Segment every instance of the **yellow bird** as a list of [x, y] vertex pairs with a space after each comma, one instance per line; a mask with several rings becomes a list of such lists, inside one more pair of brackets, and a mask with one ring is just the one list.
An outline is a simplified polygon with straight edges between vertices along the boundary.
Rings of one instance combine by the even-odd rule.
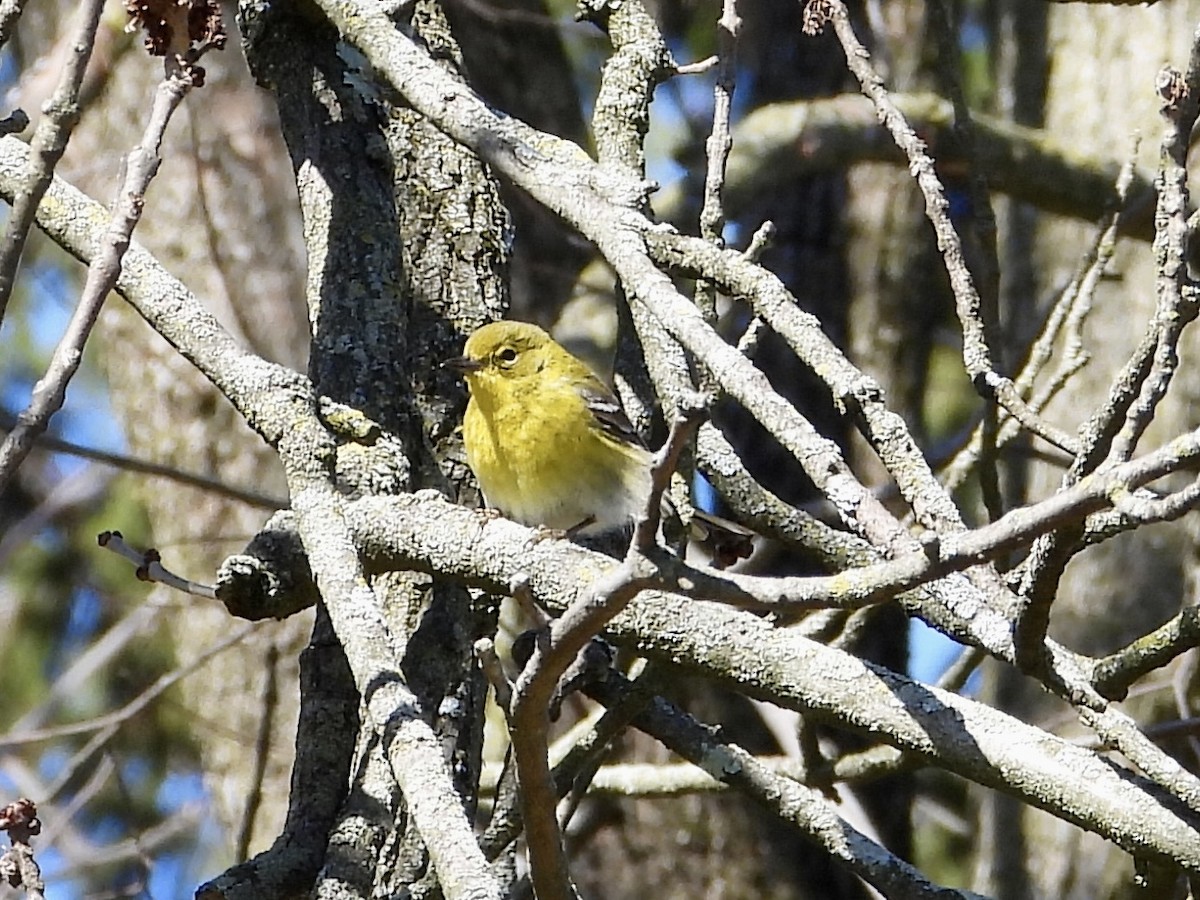
[[537, 325], [502, 320], [479, 328], [466, 342], [464, 355], [447, 363], [465, 376], [471, 394], [462, 429], [467, 459], [488, 504], [523, 524], [567, 531], [597, 532], [628, 525], [646, 504], [650, 489], [650, 453], [642, 444], [615, 397], [584, 363], [574, 357]]
[[[626, 527], [645, 509], [651, 486], [651, 456], [624, 413], [618, 400], [591, 370], [537, 325], [504, 320], [480, 327], [467, 340], [463, 355], [446, 363], [464, 375], [471, 393], [462, 428], [468, 464], [475, 474], [487, 505], [526, 525], [585, 534]], [[697, 510], [689, 533], [706, 544], [717, 565], [726, 566], [752, 552], [752, 530]]]

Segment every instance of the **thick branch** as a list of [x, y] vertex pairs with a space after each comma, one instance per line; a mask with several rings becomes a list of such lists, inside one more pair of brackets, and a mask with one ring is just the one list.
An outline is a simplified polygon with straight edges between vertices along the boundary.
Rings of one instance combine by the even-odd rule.
[[[675, 662], [750, 694], [883, 739], [901, 749], [1102, 834], [1127, 850], [1169, 857], [1189, 870], [1200, 871], [1200, 833], [1156, 787], [1114, 766], [1105, 759], [973, 701], [920, 684], [804, 638], [748, 613], [653, 591], [641, 595], [607, 627], [608, 634], [650, 656]], [[561, 610], [617, 563], [564, 542], [526, 546], [531, 531], [501, 519], [482, 523], [474, 513], [431, 496], [361, 500], [347, 507], [348, 522], [358, 544], [389, 565], [431, 568], [494, 591], [504, 591], [514, 576], [523, 572], [535, 597], [550, 609]]]
[[[473, 900], [499, 900], [501, 893], [478, 847], [461, 798], [456, 791], [437, 736], [426, 720], [420, 702], [408, 687], [397, 665], [404, 653], [394, 642], [382, 617], [380, 605], [359, 564], [357, 549], [345, 524], [344, 500], [333, 490], [302, 474], [289, 477], [293, 487], [305, 487], [294, 492], [298, 526], [315, 576], [323, 597], [331, 598], [327, 606], [336, 636], [345, 649], [357, 689], [417, 828], [425, 844], [446, 897]], [[313, 448], [283, 446], [284, 460], [308, 458]]]

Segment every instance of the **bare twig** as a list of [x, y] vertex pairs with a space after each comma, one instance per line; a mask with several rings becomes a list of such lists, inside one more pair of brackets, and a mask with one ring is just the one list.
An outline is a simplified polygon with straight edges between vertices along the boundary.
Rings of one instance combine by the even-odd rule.
[[1164, 666], [1181, 654], [1196, 647], [1200, 640], [1200, 607], [1189, 606], [1157, 629], [1116, 652], [1096, 661], [1093, 678], [1098, 690], [1106, 696], [1115, 699], [1123, 699], [1130, 686], [1145, 675]]
[[[274, 496], [232, 485], [215, 478], [119, 453], [114, 453], [85, 446], [48, 433], [42, 433], [36, 440], [36, 446], [49, 450], [104, 464], [119, 470], [160, 477], [185, 485], [207, 491], [215, 495], [237, 500], [258, 508], [269, 510], [279, 510], [287, 507], [286, 498]], [[0, 413], [0, 428], [12, 426], [12, 418]]]
[[1149, 778], [1187, 806], [1193, 816], [1200, 812], [1200, 780], [1180, 765], [1177, 759], [1165, 753], [1142, 731], [1131, 717], [1111, 705], [1101, 709], [1092, 709], [1085, 706], [1079, 706], [1080, 720], [1093, 730], [1105, 745], [1119, 752]]
[[1111, 498], [1115, 510], [1135, 525], [1175, 520], [1196, 508], [1200, 501], [1200, 478], [1180, 490], [1163, 496], [1156, 496], [1147, 491], [1137, 491], [1121, 488], [1112, 492]]
[[70, 43], [70, 51], [53, 94], [46, 104], [33, 136], [30, 149], [31, 163], [25, 187], [17, 196], [0, 245], [0, 324], [3, 320], [14, 284], [20, 259], [37, 207], [51, 182], [54, 170], [62, 156], [72, 131], [80, 116], [79, 97], [80, 89], [95, 40], [104, 0], [88, 0], [76, 11], [79, 18], [78, 30]]
[[200, 803], [187, 805], [171, 816], [131, 837], [103, 846], [89, 847], [83, 864], [78, 864], [62, 874], [65, 878], [92, 867], [109, 867], [143, 857], [153, 849], [177, 845], [181, 841], [194, 836], [205, 820], [204, 810]]
[[133, 642], [151, 630], [168, 604], [160, 599], [153, 598], [147, 602], [138, 604], [94, 639], [90, 646], [75, 655], [66, 669], [57, 675], [49, 690], [37, 705], [23, 713], [9, 728], [9, 734], [19, 734], [40, 726], [67, 700], [86, 688], [100, 671]]
[[21, 414], [0, 448], [0, 492], [4, 489], [40, 434], [44, 432], [52, 415], [63, 405], [67, 385], [78, 369], [84, 345], [98, 317], [102, 303], [119, 278], [122, 260], [133, 230], [141, 216], [145, 191], [158, 169], [163, 136], [174, 111], [193, 86], [194, 73], [185, 66], [168, 72], [157, 89], [149, 118], [141, 142], [127, 157], [125, 175], [119, 188], [113, 217], [90, 265], [82, 294], [66, 330], [52, 357], [46, 373], [34, 388], [31, 403]]
[[960, 691], [966, 684], [971, 675], [975, 672], [986, 658], [985, 654], [975, 647], [967, 647], [962, 649], [959, 655], [938, 680], [937, 686], [942, 689], [952, 691]]
[[[64, 806], [58, 809], [56, 818], [60, 817], [68, 821], [74, 820], [76, 815], [109, 783], [117, 767], [110, 753], [102, 753], [98, 760], [91, 759], [87, 760], [90, 772], [86, 773], [86, 779], [83, 784], [71, 792]], [[60, 777], [46, 789], [42, 796], [46, 798], [44, 803], [49, 803], [62, 791], [66, 783]], [[69, 768], [72, 779], [80, 775], [78, 762], [74, 759]], [[48, 846], [55, 846], [57, 835], [52, 831], [46, 835]]]
[[679, 75], [693, 75], [702, 74], [718, 66], [719, 62], [719, 58], [714, 55], [695, 62], [675, 65], [674, 74]]
[[691, 441], [704, 418], [705, 408], [699, 396], [694, 396], [692, 404], [680, 404], [679, 416], [673, 424], [667, 440], [655, 455], [651, 465], [651, 491], [646, 508], [635, 523], [632, 544], [643, 554], [651, 552], [656, 546], [661, 514], [661, 503], [664, 492], [670, 487], [672, 477], [677, 470], [682, 454]]
[[504, 672], [497, 654], [494, 642], [490, 637], [482, 637], [475, 642], [474, 649], [483, 671], [495, 693], [496, 704], [506, 715], [511, 707], [512, 693], [512, 684]]
[[776, 227], [772, 221], [768, 220], [763, 222], [754, 232], [749, 243], [743, 253], [747, 261], [754, 263], [759, 261], [763, 253], [772, 243], [776, 235]]
[[[624, 763], [603, 765], [596, 772], [588, 794], [643, 799], [657, 799], [725, 791], [735, 787], [731, 782], [724, 781], [692, 763]], [[894, 774], [904, 768], [914, 768], [915, 764], [891, 747], [875, 746], [868, 750], [839, 757], [831, 771], [830, 783], [861, 783]], [[754, 759], [764, 770], [813, 787], [812, 781], [804, 778], [796, 760], [789, 756], [759, 756]], [[1200, 718], [1188, 723], [1194, 729], [1200, 725]]]
[[[633, 687], [619, 703], [603, 709], [598, 718], [582, 733], [574, 737], [570, 748], [554, 766], [554, 777], [560, 796], [566, 798], [559, 816], [560, 826], [565, 830], [591, 786], [593, 780], [614, 740], [652, 700], [662, 683], [663, 667], [650, 665], [645, 667], [632, 683]], [[606, 678], [611, 667], [611, 659], [601, 675]], [[585, 691], [592, 682], [583, 685]]]
[[258, 725], [252, 749], [252, 764], [246, 790], [248, 794], [240, 816], [234, 842], [236, 860], [243, 860], [249, 857], [250, 842], [262, 801], [266, 767], [271, 748], [271, 738], [275, 728], [279, 704], [278, 678], [279, 648], [274, 640], [270, 640], [261, 662], [265, 681], [259, 706]]
[[[118, 728], [139, 714], [177, 682], [195, 672], [214, 657], [239, 643], [259, 627], [262, 623], [248, 623], [212, 645], [187, 664], [163, 675], [136, 697], [117, 710], [77, 723], [21, 731], [0, 736], [0, 748], [10, 748], [86, 734], [103, 733], [103, 741], [108, 741]], [[90, 750], [89, 755], [98, 749], [98, 745]]]
[[[1089, 360], [1082, 334], [1083, 325], [1090, 312], [1095, 291], [1115, 250], [1119, 221], [1134, 174], [1135, 154], [1131, 153], [1116, 181], [1117, 203], [1108, 216], [1106, 225], [1098, 230], [1075, 275], [1051, 308], [1015, 381], [1016, 390], [1024, 397], [1028, 397], [1031, 408], [1039, 412]], [[943, 473], [943, 482], [950, 491], [957, 490], [973, 466], [980, 447], [980, 436], [976, 431]], [[1050, 361], [1059, 338], [1065, 332], [1062, 360], [1048, 379], [1034, 392], [1035, 383]], [[1014, 419], [1001, 422], [997, 444], [1002, 447], [1016, 436], [1019, 425]]]
[[[1064, 480], [1070, 485], [1110, 461], [1116, 462], [1129, 457], [1164, 393], [1178, 364], [1177, 345], [1183, 330], [1200, 311], [1200, 297], [1186, 274], [1186, 161], [1188, 137], [1200, 106], [1200, 34], [1196, 34], [1187, 76], [1165, 71], [1162, 91], [1166, 126], [1161, 147], [1160, 201], [1156, 221], [1156, 308], [1148, 328], [1137, 348], [1113, 381], [1104, 405], [1095, 410], [1081, 429], [1079, 455]], [[1041, 639], [1049, 625], [1050, 610], [1064, 570], [1079, 547], [1080, 529], [1069, 529], [1038, 540], [1026, 561], [1020, 589], [1021, 604], [1015, 611], [1014, 632], [1022, 666], [1032, 669], [1041, 663]]]
[[1157, 269], [1155, 283], [1159, 315], [1162, 325], [1150, 370], [1142, 383], [1138, 398], [1126, 413], [1124, 426], [1114, 439], [1110, 456], [1117, 461], [1128, 459], [1147, 428], [1178, 367], [1178, 345], [1183, 329], [1195, 319], [1200, 307], [1194, 284], [1187, 272], [1188, 228], [1188, 157], [1191, 133], [1200, 112], [1200, 32], [1198, 28], [1186, 74], [1164, 69], [1159, 76], [1159, 89], [1166, 126], [1162, 140], [1160, 174], [1156, 183], [1159, 189], [1154, 247]]
[[[760, 315], [754, 314], [738, 341], [737, 348], [748, 359], [754, 360], [758, 347], [768, 327]], [[747, 261], [757, 263], [766, 249], [774, 240], [776, 228], [773, 222], [766, 220], [757, 228], [743, 254]]]
[[[731, 787], [692, 763], [622, 763], [600, 766], [593, 779], [588, 792], [594, 795], [641, 799], [661, 799], [726, 791]], [[756, 757], [756, 761], [769, 771], [794, 778], [797, 770], [796, 762], [788, 757]]]
[[[717, 23], [717, 74], [714, 86], [714, 105], [711, 131], [705, 143], [706, 164], [702, 206], [699, 218], [699, 237], [723, 247], [725, 218], [722, 201], [726, 164], [731, 147], [730, 123], [737, 59], [737, 37], [741, 22], [737, 9], [736, 0], [723, 0], [721, 15]], [[700, 281], [696, 285], [695, 298], [703, 316], [712, 326], [717, 322], [716, 289], [710, 282]]]
[[971, 380], [980, 394], [995, 400], [1028, 430], [1060, 448], [1074, 454], [1076, 445], [1074, 437], [1038, 416], [1019, 395], [1011, 381], [996, 370], [985, 332], [982, 302], [966, 263], [961, 240], [949, 216], [945, 192], [924, 142], [916, 135], [890, 97], [881, 78], [871, 65], [869, 53], [856, 36], [842, 0], [822, 0], [807, 7], [806, 30], [818, 30], [826, 21], [831, 22], [844, 50], [848, 67], [858, 80], [863, 91], [872, 101], [881, 120], [907, 158], [917, 183], [925, 198], [926, 214], [934, 228], [950, 280], [963, 333], [963, 360]]
[[[954, 113], [953, 132], [963, 151], [962, 156], [967, 168], [971, 212], [964, 223], [964, 261], [979, 292], [979, 323], [985, 344], [997, 353], [997, 366], [1004, 368], [1000, 327], [999, 298], [999, 268], [996, 245], [996, 227], [986, 174], [982, 171], [976, 150], [976, 129], [964, 94], [961, 75], [963, 68], [958, 39], [959, 25], [949, 4], [943, 0], [934, 0], [929, 6], [929, 20], [938, 42], [938, 69], [945, 92], [951, 97]], [[981, 418], [978, 464], [976, 468], [983, 504], [992, 520], [1003, 514], [1004, 504], [999, 485], [998, 448], [1000, 407], [989, 397]], [[1028, 395], [1017, 390], [1017, 395], [1023, 399]]]
[[901, 752], [894, 747], [884, 744], [878, 744], [861, 751], [845, 754], [834, 761], [829, 779], [829, 783], [844, 782], [852, 783], [870, 781], [900, 772], [920, 768], [923, 762], [913, 755]]
[[125, 542], [119, 531], [105, 531], [98, 536], [98, 542], [101, 547], [108, 549], [129, 560], [137, 566], [136, 573], [138, 580], [161, 583], [180, 591], [209, 599], [216, 599], [216, 588], [177, 576], [161, 565], [161, 557], [157, 550], [151, 548], [144, 551], [137, 551]]

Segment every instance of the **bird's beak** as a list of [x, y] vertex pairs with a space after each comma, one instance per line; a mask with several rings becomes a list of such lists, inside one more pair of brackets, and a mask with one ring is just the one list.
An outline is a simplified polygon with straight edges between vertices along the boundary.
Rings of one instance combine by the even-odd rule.
[[465, 356], [453, 358], [443, 361], [443, 367], [453, 370], [464, 376], [477, 371], [483, 367], [483, 363]]

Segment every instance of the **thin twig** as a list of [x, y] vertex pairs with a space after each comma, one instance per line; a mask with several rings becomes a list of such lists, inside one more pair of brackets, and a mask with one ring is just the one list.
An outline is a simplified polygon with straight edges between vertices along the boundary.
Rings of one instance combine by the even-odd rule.
[[138, 579], [143, 581], [161, 583], [180, 591], [209, 599], [216, 599], [216, 592], [214, 587], [193, 581], [174, 574], [162, 566], [159, 552], [152, 548], [140, 552], [125, 542], [122, 534], [117, 531], [104, 531], [98, 537], [99, 546], [114, 552], [132, 562], [137, 566], [136, 574]]
[[76, 696], [91, 684], [98, 673], [133, 642], [151, 630], [164, 610], [168, 608], [168, 601], [152, 597], [149, 601], [137, 604], [120, 619], [98, 635], [88, 647], [75, 655], [66, 669], [60, 672], [38, 704], [25, 712], [7, 728], [10, 733], [20, 733], [39, 726], [69, 699]]
[[764, 220], [753, 234], [743, 254], [747, 261], [754, 263], [759, 261], [763, 253], [773, 242], [777, 231], [775, 224], [769, 220]]
[[863, 750], [845, 754], [834, 761], [831, 767], [829, 779], [830, 784], [839, 782], [856, 783], [868, 782], [904, 771], [917, 769], [924, 765], [924, 761], [912, 753], [905, 753], [890, 745], [878, 744]]
[[604, 709], [599, 717], [586, 732], [577, 736], [570, 748], [554, 767], [554, 776], [560, 795], [567, 799], [559, 820], [564, 830], [590, 788], [591, 783], [615, 739], [654, 698], [656, 691], [662, 686], [663, 665], [646, 665], [633, 682], [633, 689], [626, 693], [620, 702]]
[[[1166, 126], [1161, 146], [1159, 211], [1156, 215], [1156, 307], [1150, 323], [1137, 348], [1113, 380], [1104, 404], [1093, 412], [1080, 430], [1079, 453], [1064, 482], [1071, 485], [1111, 460], [1115, 464], [1130, 455], [1171, 380], [1178, 363], [1177, 348], [1184, 327], [1200, 312], [1200, 298], [1186, 274], [1187, 217], [1186, 210], [1186, 160], [1189, 136], [1200, 108], [1200, 29], [1195, 36], [1187, 76], [1164, 70], [1160, 91], [1163, 97]], [[1049, 625], [1050, 610], [1066, 566], [1080, 547], [1081, 528], [1074, 528], [1044, 537], [1034, 545], [1026, 562], [1020, 588], [1021, 605], [1015, 610], [1014, 632], [1019, 662], [1028, 670], [1042, 662], [1042, 639]]]
[[1105, 745], [1119, 752], [1144, 774], [1188, 807], [1193, 815], [1200, 813], [1200, 779], [1182, 767], [1175, 758], [1163, 752], [1138, 726], [1132, 718], [1111, 704], [1102, 709], [1093, 709], [1081, 704], [1078, 708], [1081, 721], [1093, 730]]
[[[119, 470], [165, 478], [180, 484], [207, 491], [215, 495], [240, 501], [250, 506], [272, 511], [286, 508], [288, 504], [285, 497], [274, 496], [228, 484], [215, 478], [119, 453], [115, 453], [85, 446], [48, 433], [42, 433], [36, 440], [36, 446], [52, 451], [100, 463]], [[13, 420], [11, 416], [0, 414], [0, 428], [11, 427]]]
[[938, 680], [937, 686], [943, 690], [960, 691], [986, 658], [986, 654], [974, 647], [965, 647]]
[[114, 730], [140, 713], [156, 699], [180, 680], [196, 671], [214, 657], [242, 641], [263, 623], [249, 623], [212, 645], [187, 664], [165, 674], [121, 708], [82, 722], [23, 731], [0, 736], [0, 750], [54, 740], [66, 737], [104, 732], [106, 741]]
[[488, 637], [481, 637], [474, 643], [474, 651], [482, 669], [493, 689], [497, 705], [506, 716], [511, 707], [512, 693], [512, 684], [505, 674], [496, 651], [494, 641]]
[[1037, 415], [1018, 394], [1012, 382], [996, 370], [985, 332], [982, 302], [966, 263], [962, 243], [949, 216], [945, 192], [924, 142], [915, 133], [891, 98], [881, 78], [871, 65], [869, 53], [855, 35], [847, 10], [841, 0], [822, 0], [807, 6], [805, 31], [817, 31], [826, 21], [831, 22], [844, 51], [848, 66], [875, 107], [880, 119], [905, 155], [925, 200], [926, 214], [935, 231], [954, 295], [963, 334], [963, 358], [968, 374], [979, 393], [998, 402], [1030, 432], [1073, 454], [1077, 445], [1074, 437]]
[[[681, 398], [679, 416], [673, 424], [666, 441], [653, 458], [651, 466], [651, 493], [645, 510], [635, 523], [632, 544], [643, 554], [655, 549], [661, 515], [661, 503], [664, 492], [669, 489], [672, 477], [677, 469], [683, 452], [690, 443], [704, 418], [706, 408], [702, 402], [685, 403], [687, 398]], [[693, 400], [700, 401], [697, 395]]]
[[[1123, 166], [1116, 182], [1116, 204], [1107, 216], [1104, 226], [1098, 229], [1074, 276], [1051, 307], [1015, 380], [1016, 389], [1028, 402], [1031, 408], [1040, 412], [1066, 384], [1090, 360], [1083, 341], [1083, 326], [1091, 310], [1095, 291], [1115, 251], [1119, 224], [1135, 172], [1135, 151]], [[949, 491], [956, 491], [973, 467], [980, 449], [980, 434], [975, 430], [964, 447], [947, 466], [943, 473], [943, 482]], [[1064, 335], [1062, 357], [1058, 366], [1045, 382], [1034, 391], [1037, 378], [1045, 371], [1061, 335]], [[1001, 425], [996, 445], [1003, 447], [1018, 435], [1018, 423], [1009, 417]]]
[[1136, 640], [1120, 650], [1096, 661], [1093, 678], [1098, 691], [1113, 699], [1123, 699], [1130, 686], [1145, 675], [1162, 667], [1181, 654], [1195, 648], [1200, 639], [1200, 607], [1188, 606], [1160, 627]]
[[[59, 818], [68, 821], [74, 821], [77, 814], [86, 808], [87, 804], [107, 785], [117, 767], [110, 753], [104, 753], [99, 760], [91, 761], [89, 766], [92, 770], [82, 786], [74, 786], [65, 804], [57, 812]], [[59, 780], [43, 791], [44, 803], [52, 802], [63, 789], [66, 783]], [[48, 835], [48, 846], [54, 846], [57, 835]], [[69, 767], [73, 775], [78, 774], [80, 766], [74, 765]]]
[[678, 64], [674, 70], [674, 74], [679, 75], [693, 75], [702, 74], [718, 66], [719, 62], [719, 58], [714, 55], [692, 63]]
[[500, 774], [495, 786], [492, 816], [479, 840], [480, 847], [489, 861], [504, 860], [504, 852], [521, 833], [522, 825], [520, 802], [520, 793], [510, 745], [502, 764]]
[[1188, 275], [1188, 158], [1191, 134], [1200, 112], [1200, 32], [1198, 28], [1194, 41], [1187, 74], [1164, 70], [1159, 77], [1159, 89], [1163, 102], [1162, 113], [1167, 124], [1162, 141], [1160, 173], [1156, 183], [1159, 195], [1155, 219], [1156, 235], [1153, 246], [1156, 262], [1155, 289], [1163, 326], [1157, 342], [1151, 367], [1142, 383], [1138, 398], [1126, 413], [1124, 426], [1114, 439], [1110, 455], [1115, 462], [1129, 459], [1153, 418], [1157, 405], [1165, 395], [1179, 364], [1179, 343], [1183, 329], [1195, 319], [1200, 309], [1194, 283]]
[[[939, 71], [944, 88], [951, 98], [954, 112], [953, 132], [963, 151], [962, 156], [967, 168], [971, 212], [965, 227], [964, 262], [978, 287], [980, 327], [986, 344], [1000, 354], [1002, 350], [999, 307], [999, 267], [996, 245], [996, 225], [987, 180], [980, 167], [976, 144], [976, 132], [963, 88], [961, 74], [963, 68], [958, 39], [959, 25], [946, 0], [934, 0], [928, 7], [930, 25], [937, 38]], [[1003, 514], [1004, 504], [999, 483], [999, 444], [1000, 408], [993, 398], [988, 398], [982, 415], [977, 472], [984, 507], [993, 521]], [[997, 362], [1004, 367], [1002, 355]], [[1027, 395], [1017, 391], [1023, 400]]]
[[79, 21], [78, 30], [69, 45], [70, 50], [54, 92], [46, 104], [31, 141], [30, 154], [31, 163], [25, 187], [16, 198], [0, 244], [0, 323], [3, 322], [15, 280], [21, 255], [38, 206], [53, 178], [54, 170], [63, 154], [73, 129], [80, 117], [79, 94], [95, 42], [98, 26], [105, 0], [88, 0], [78, 10]]
[[35, 386], [30, 404], [18, 417], [17, 423], [0, 447], [0, 493], [5, 488], [37, 438], [47, 428], [50, 417], [63, 405], [67, 385], [79, 368], [85, 343], [98, 317], [103, 302], [119, 278], [122, 259], [144, 207], [144, 195], [159, 166], [163, 136], [174, 112], [193, 85], [194, 72], [187, 66], [170, 69], [157, 89], [148, 122], [140, 144], [131, 151], [126, 160], [125, 176], [118, 190], [114, 212], [106, 234], [99, 239], [98, 250], [91, 263], [79, 302], [43, 376]]
[[267, 763], [270, 757], [271, 741], [279, 709], [278, 666], [280, 655], [277, 643], [273, 640], [268, 640], [267, 650], [262, 660], [265, 683], [263, 687], [258, 718], [258, 725], [251, 756], [250, 776], [246, 790], [248, 794], [237, 828], [234, 845], [236, 860], [249, 859], [250, 844], [262, 802]]
[[[732, 144], [730, 124], [737, 60], [737, 37], [741, 22], [737, 12], [737, 0], [723, 0], [721, 15], [717, 23], [717, 74], [714, 85], [714, 105], [711, 131], [705, 143], [706, 167], [703, 191], [703, 200], [699, 218], [699, 233], [701, 238], [723, 247], [725, 218], [722, 197], [727, 162]], [[699, 281], [696, 286], [695, 300], [706, 320], [711, 326], [717, 322], [716, 287], [711, 282]]]

